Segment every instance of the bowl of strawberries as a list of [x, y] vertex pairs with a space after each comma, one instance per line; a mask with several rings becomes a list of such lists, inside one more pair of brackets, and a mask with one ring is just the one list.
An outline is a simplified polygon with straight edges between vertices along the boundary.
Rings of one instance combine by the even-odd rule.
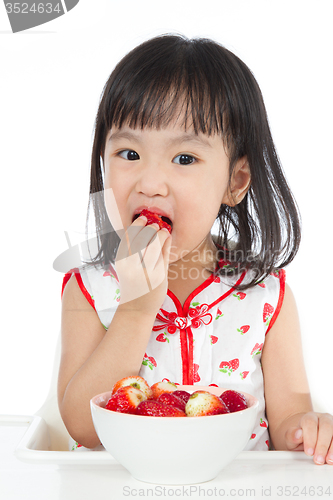
[[150, 386], [141, 376], [131, 376], [120, 380], [114, 385], [111, 391], [95, 396], [90, 402], [92, 416], [95, 429], [105, 449], [138, 480], [158, 484], [189, 484], [205, 482], [213, 479], [243, 450], [251, 436], [255, 423], [259, 402], [254, 396], [214, 386], [205, 387], [176, 385], [168, 381], [158, 382]]

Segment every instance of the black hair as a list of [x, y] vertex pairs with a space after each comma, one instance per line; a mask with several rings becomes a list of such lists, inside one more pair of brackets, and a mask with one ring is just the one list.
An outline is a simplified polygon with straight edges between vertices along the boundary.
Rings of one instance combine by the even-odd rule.
[[[159, 128], [167, 125], [176, 117], [182, 117], [184, 128], [193, 127], [195, 133], [220, 134], [228, 149], [230, 160], [230, 180], [236, 161], [246, 155], [251, 174], [250, 188], [242, 201], [235, 206], [221, 205], [217, 218], [219, 229], [213, 239], [220, 250], [219, 255], [233, 264], [220, 269], [219, 274], [238, 273], [245, 269], [252, 269], [252, 279], [239, 288], [247, 288], [256, 284], [280, 267], [284, 267], [291, 262], [298, 250], [300, 242], [300, 219], [297, 207], [283, 172], [272, 138], [261, 91], [251, 71], [236, 55], [215, 41], [203, 38], [189, 39], [184, 36], [172, 34], [158, 36], [143, 43], [131, 51], [120, 61], [111, 74], [103, 90], [96, 118], [91, 169], [90, 194], [102, 192], [104, 188], [101, 162], [104, 152], [106, 137], [112, 126], [120, 127], [125, 124], [134, 128], [154, 127]], [[95, 264], [114, 262], [119, 240], [108, 219], [102, 197], [92, 197], [99, 245], [97, 254], [93, 259]]]

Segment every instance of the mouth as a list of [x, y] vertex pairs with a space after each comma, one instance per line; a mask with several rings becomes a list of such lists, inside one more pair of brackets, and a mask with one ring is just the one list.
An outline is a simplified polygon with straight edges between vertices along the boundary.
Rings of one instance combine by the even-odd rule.
[[166, 227], [169, 231], [171, 233], [173, 227], [173, 223], [169, 217], [156, 213], [146, 209], [145, 209], [138, 213], [133, 216], [132, 223], [141, 215], [145, 215], [147, 218], [147, 224], [151, 224], [155, 222], [160, 226], [160, 230], [162, 227]]

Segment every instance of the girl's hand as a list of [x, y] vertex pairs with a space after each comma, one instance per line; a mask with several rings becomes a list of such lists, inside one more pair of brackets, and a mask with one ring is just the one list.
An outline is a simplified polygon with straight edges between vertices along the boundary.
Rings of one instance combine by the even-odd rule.
[[119, 306], [125, 305], [126, 309], [144, 312], [155, 317], [159, 309], [162, 305], [168, 288], [168, 268], [171, 243], [172, 239], [170, 233], [166, 230], [160, 230], [158, 224], [145, 225], [147, 221], [146, 217], [138, 217], [127, 229], [120, 243], [115, 260], [115, 266], [120, 284], [120, 294], [121, 294]]
[[303, 451], [310, 456], [314, 456], [314, 462], [318, 464], [324, 464], [325, 462], [333, 466], [333, 416], [327, 413], [321, 413], [309, 412], [302, 415], [299, 421], [298, 426], [290, 427], [285, 434], [287, 448], [292, 451]]

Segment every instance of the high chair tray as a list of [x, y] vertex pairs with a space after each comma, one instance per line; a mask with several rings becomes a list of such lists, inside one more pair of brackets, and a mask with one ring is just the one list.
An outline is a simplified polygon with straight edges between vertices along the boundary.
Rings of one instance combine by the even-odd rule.
[[[44, 420], [39, 416], [0, 416], [0, 425], [25, 426], [27, 429], [15, 449], [15, 455], [19, 460], [29, 463], [37, 463], [63, 465], [68, 466], [72, 465], [79, 466], [89, 465], [106, 466], [111, 466], [120, 465], [106, 450], [94, 451], [60, 451], [50, 449], [50, 441], [48, 427]], [[291, 463], [294, 460], [305, 460], [310, 461], [312, 460], [303, 453], [298, 452], [276, 451], [258, 451], [254, 452], [250, 451], [243, 451], [237, 456], [235, 460], [268, 461], [280, 460]]]

